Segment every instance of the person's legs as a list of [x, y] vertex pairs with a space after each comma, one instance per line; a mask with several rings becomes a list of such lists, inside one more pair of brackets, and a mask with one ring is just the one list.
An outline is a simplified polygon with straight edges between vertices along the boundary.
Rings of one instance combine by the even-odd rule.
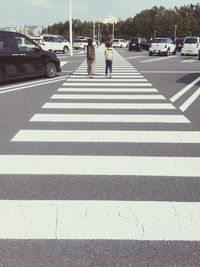
[[109, 65], [109, 61], [107, 59], [106, 61], [106, 66], [105, 73], [106, 77], [107, 77]]
[[87, 60], [87, 68], [88, 76], [91, 76], [92, 71], [91, 73], [92, 69], [91, 64], [91, 60]]
[[95, 74], [95, 60], [91, 60], [91, 78], [92, 76], [93, 75]]
[[95, 74], [96, 66], [96, 62], [97, 61], [93, 60], [91, 66], [92, 70], [91, 68], [91, 74], [94, 75]]
[[109, 76], [111, 79], [112, 75], [112, 61], [109, 61], [109, 70], [110, 76]]

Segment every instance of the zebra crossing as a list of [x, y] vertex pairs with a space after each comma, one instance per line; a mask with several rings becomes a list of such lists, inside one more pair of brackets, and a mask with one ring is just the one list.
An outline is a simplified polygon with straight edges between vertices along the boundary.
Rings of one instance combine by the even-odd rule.
[[[100, 144], [105, 145], [109, 143], [122, 145], [126, 143], [131, 144], [200, 144], [200, 131], [173, 131], [173, 125], [189, 125], [191, 121], [150, 83], [131, 65], [114, 50], [113, 74], [112, 79], [105, 78], [104, 67], [103, 48], [99, 47], [97, 51], [96, 73], [93, 79], [86, 78], [86, 62], [84, 61], [72, 75], [63, 84], [38, 113], [33, 115], [29, 122], [32, 129], [22, 129], [12, 138], [11, 142], [20, 144], [24, 143], [31, 144], [42, 143], [53, 144], [79, 143]], [[63, 199], [59, 200], [23, 200], [23, 195], [21, 200], [0, 200], [0, 239], [33, 240], [49, 239], [58, 240], [112, 240], [151, 241], [200, 241], [200, 202], [155, 201], [107, 200], [88, 199], [76, 200]], [[101, 177], [105, 176], [109, 181], [110, 177], [120, 176], [123, 184], [123, 177], [129, 177], [133, 180], [137, 177], [142, 177], [146, 179], [150, 177], [164, 177], [183, 178], [200, 177], [200, 158], [183, 155], [179, 156], [166, 156], [148, 155], [136, 156], [124, 155], [102, 154], [91, 155], [86, 151], [70, 155], [67, 150], [64, 155], [58, 154], [44, 155], [41, 149], [41, 154], [9, 155], [0, 155], [0, 175], [33, 175], [42, 179], [44, 175], [63, 175], [67, 181], [68, 176], [98, 177], [101, 184]], [[136, 129], [118, 130], [112, 129], [113, 125], [128, 125], [132, 125]], [[171, 125], [171, 130], [158, 130], [157, 125]], [[74, 128], [62, 129], [63, 123], [71, 123]], [[88, 123], [94, 127], [98, 124], [97, 129], [87, 129]], [[138, 124], [145, 126], [145, 130], [137, 130]], [[151, 124], [156, 125], [154, 130], [148, 129]], [[34, 128], [35, 123], [43, 129]], [[51, 128], [45, 129], [45, 122]], [[13, 228], [13, 218], [16, 222]]]

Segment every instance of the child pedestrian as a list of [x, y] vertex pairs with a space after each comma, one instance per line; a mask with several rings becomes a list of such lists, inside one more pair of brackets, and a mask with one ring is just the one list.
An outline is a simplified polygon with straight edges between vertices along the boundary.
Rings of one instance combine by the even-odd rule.
[[[113, 55], [113, 51], [111, 45], [111, 44], [112, 43], [108, 42], [104, 45], [106, 46], [104, 54], [105, 58], [106, 66], [105, 70], [105, 74], [107, 78], [112, 78], [112, 67]], [[109, 77], [108, 74], [108, 69], [109, 71]]]
[[95, 48], [93, 44], [93, 40], [92, 39], [88, 39], [87, 52], [87, 68], [88, 76], [89, 78], [93, 78], [93, 76], [95, 72]]

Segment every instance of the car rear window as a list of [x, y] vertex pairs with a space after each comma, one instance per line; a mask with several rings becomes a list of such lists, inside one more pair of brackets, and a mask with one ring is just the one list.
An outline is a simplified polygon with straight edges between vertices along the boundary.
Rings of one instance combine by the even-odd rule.
[[131, 41], [133, 43], [138, 43], [139, 39], [137, 38], [132, 38]]
[[198, 42], [198, 39], [196, 38], [186, 38], [184, 42], [184, 43], [189, 44], [194, 44]]
[[74, 43], [88, 43], [88, 40], [76, 39], [78, 40], [74, 40]]
[[176, 39], [175, 42], [177, 44], [182, 44], [184, 39], [179, 38], [181, 39]]
[[154, 43], [167, 43], [170, 41], [168, 39], [162, 38], [158, 38], [154, 40]]

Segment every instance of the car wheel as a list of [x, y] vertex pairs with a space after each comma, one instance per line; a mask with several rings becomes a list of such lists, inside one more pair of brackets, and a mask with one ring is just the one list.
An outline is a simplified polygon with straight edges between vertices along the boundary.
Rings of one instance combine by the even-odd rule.
[[57, 72], [57, 68], [55, 64], [56, 63], [50, 62], [45, 66], [45, 76], [48, 78], [52, 78], [56, 76]]
[[69, 49], [66, 45], [63, 49], [63, 53], [66, 54], [68, 53]]
[[181, 56], [184, 56], [183, 52], [182, 54], [181, 52]]
[[169, 56], [170, 52], [169, 48], [166, 52], [166, 56]]
[[176, 55], [176, 48], [173, 53], [173, 55]]
[[149, 56], [152, 56], [153, 54], [150, 50], [149, 52]]

